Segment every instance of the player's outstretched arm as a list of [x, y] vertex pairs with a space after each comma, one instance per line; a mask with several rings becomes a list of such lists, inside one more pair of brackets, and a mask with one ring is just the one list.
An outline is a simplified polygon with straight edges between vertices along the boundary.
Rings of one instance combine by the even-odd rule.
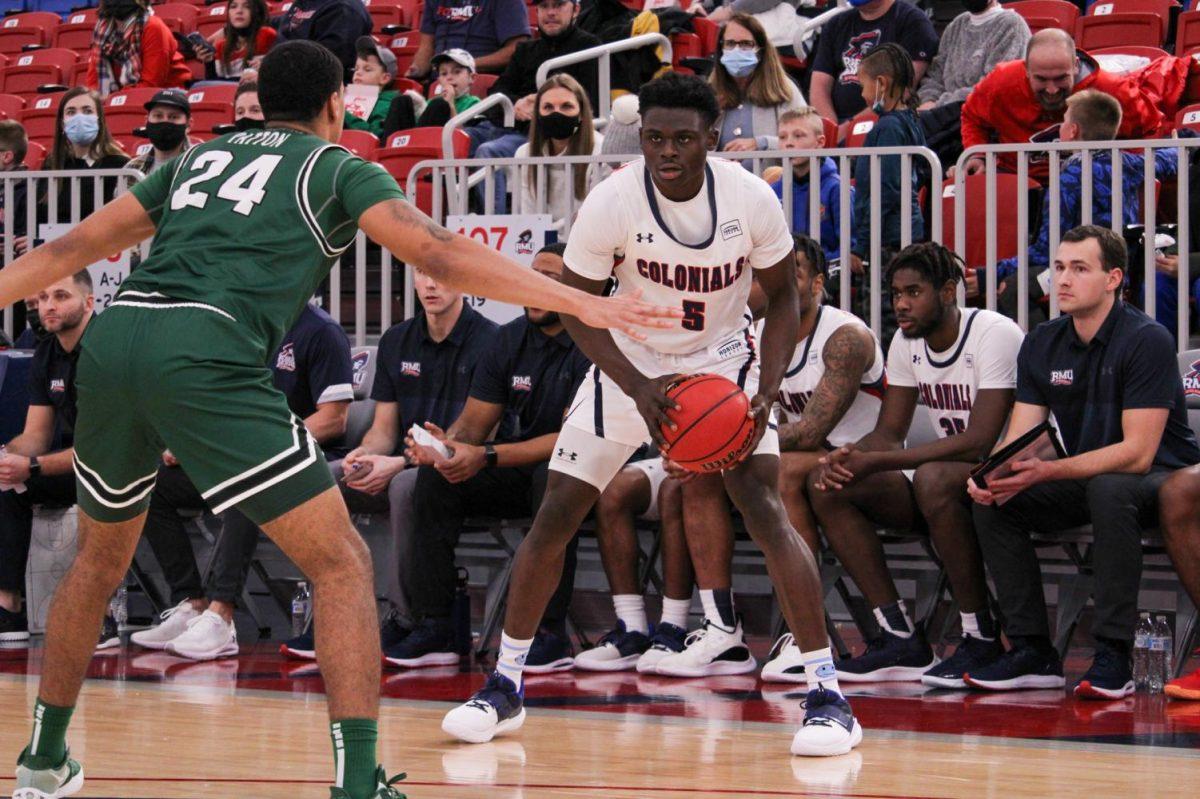
[[155, 229], [152, 220], [132, 193], [125, 193], [87, 217], [64, 236], [35, 248], [14, 261], [0, 272], [0, 307], [8, 306], [119, 251], [135, 246], [153, 234]]
[[371, 207], [359, 217], [359, 227], [373, 240], [404, 261], [418, 266], [441, 282], [463, 292], [517, 305], [542, 308], [573, 316], [592, 327], [618, 329], [635, 338], [644, 339], [641, 328], [670, 328], [682, 314], [681, 309], [656, 306], [641, 301], [636, 293], [610, 298], [591, 296], [521, 267], [474, 240], [454, 234], [434, 222], [409, 203], [398, 200], [387, 200]]

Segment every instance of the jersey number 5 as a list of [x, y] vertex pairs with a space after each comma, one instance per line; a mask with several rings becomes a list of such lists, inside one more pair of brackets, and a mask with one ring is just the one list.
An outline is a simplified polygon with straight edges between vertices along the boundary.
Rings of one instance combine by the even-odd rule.
[[704, 329], [705, 321], [706, 303], [701, 301], [683, 300], [682, 305], [684, 316], [681, 322], [683, 328], [692, 331], [700, 331]]
[[[232, 201], [234, 212], [248, 216], [255, 207], [263, 201], [266, 192], [264, 186], [284, 156], [279, 155], [262, 155], [234, 173], [220, 185], [216, 193], [217, 197]], [[194, 189], [199, 185], [221, 177], [233, 161], [234, 155], [228, 151], [214, 150], [201, 154], [190, 165], [190, 171], [200, 173], [184, 181], [172, 195], [171, 210], [176, 211], [189, 207], [205, 208], [210, 195], [205, 191]]]

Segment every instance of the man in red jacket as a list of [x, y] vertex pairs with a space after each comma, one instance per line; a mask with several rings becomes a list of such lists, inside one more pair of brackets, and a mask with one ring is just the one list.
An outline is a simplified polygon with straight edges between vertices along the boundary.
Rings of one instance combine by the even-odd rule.
[[[1072, 37], [1060, 29], [1045, 29], [1032, 36], [1027, 48], [1025, 61], [1012, 61], [1001, 64], [977, 84], [962, 108], [961, 132], [964, 149], [990, 143], [1028, 143], [1037, 134], [1044, 134], [1049, 141], [1057, 140], [1056, 126], [1062, 122], [1068, 97], [1086, 89], [1095, 89], [1115, 97], [1122, 106], [1122, 123], [1117, 135], [1119, 139], [1153, 138], [1169, 132], [1171, 123], [1153, 97], [1141, 92], [1134, 76], [1121, 76], [1106, 72], [1087, 54], [1076, 50]], [[1030, 158], [1029, 176], [1036, 179], [1048, 176], [1048, 161], [1044, 158]], [[965, 164], [967, 175], [983, 171], [985, 163], [983, 157], [971, 157]], [[1016, 171], [1015, 155], [998, 157], [998, 168], [1007, 171]], [[947, 175], [953, 177], [953, 167]]]

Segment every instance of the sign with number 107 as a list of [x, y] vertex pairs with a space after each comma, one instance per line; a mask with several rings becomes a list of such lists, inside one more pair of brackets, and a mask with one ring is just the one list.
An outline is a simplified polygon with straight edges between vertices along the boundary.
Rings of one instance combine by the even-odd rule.
[[[552, 219], [550, 215], [449, 215], [445, 227], [460, 234], [474, 239], [523, 266], [530, 266], [536, 253], [547, 243], [547, 235], [552, 229]], [[498, 324], [504, 324], [523, 314], [523, 308], [476, 296], [466, 296], [467, 302], [484, 316]]]

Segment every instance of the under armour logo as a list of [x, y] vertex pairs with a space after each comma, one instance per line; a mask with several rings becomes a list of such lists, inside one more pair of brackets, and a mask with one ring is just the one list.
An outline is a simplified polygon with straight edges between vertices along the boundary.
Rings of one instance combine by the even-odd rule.
[[567, 452], [564, 448], [559, 447], [556, 454], [558, 458], [571, 461], [572, 462], [576, 462], [578, 455], [576, 452]]
[[643, 243], [644, 240], [647, 243], [653, 243], [653, 233], [637, 233], [636, 236], [636, 241], [639, 243]]
[[912, 362], [915, 364], [920, 364], [921, 362], [921, 356], [915, 354], [913, 355], [912, 356]]

